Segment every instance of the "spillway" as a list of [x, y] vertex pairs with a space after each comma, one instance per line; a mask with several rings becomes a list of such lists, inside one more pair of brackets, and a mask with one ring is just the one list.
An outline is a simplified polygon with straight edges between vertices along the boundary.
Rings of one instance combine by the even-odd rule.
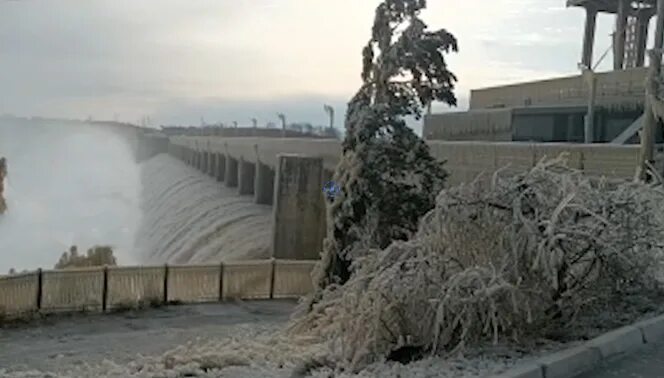
[[136, 249], [143, 260], [149, 263], [205, 263], [242, 259], [268, 258], [272, 211], [270, 206], [254, 204], [252, 196], [238, 196], [237, 189], [225, 188], [223, 184], [176, 159], [166, 154], [160, 154], [141, 164], [142, 197], [142, 211], [144, 216], [136, 237]]
[[224, 188], [222, 184], [164, 153], [138, 164], [135, 160], [133, 148], [126, 136], [100, 126], [62, 121], [33, 121], [18, 119], [0, 119], [0, 156], [6, 156], [8, 163], [8, 176], [5, 182], [5, 195], [9, 209], [0, 219], [0, 275], [12, 268], [19, 270], [53, 267], [62, 253], [72, 245], [77, 245], [81, 252], [95, 245], [113, 245], [119, 264], [206, 263], [239, 259], [267, 257], [269, 250], [271, 207], [253, 204], [252, 197], [239, 197], [236, 190]]

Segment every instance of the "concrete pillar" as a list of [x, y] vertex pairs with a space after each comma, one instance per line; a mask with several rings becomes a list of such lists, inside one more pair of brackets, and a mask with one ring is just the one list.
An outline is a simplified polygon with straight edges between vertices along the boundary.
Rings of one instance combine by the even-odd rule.
[[239, 163], [239, 167], [238, 176], [239, 180], [238, 185], [238, 195], [250, 195], [254, 194], [255, 165], [253, 163], [246, 161], [242, 158], [240, 158]]
[[650, 20], [653, 14], [651, 13], [640, 12], [638, 16], [637, 39], [637, 48], [636, 67], [643, 67], [645, 63], [645, 53], [647, 45], [649, 24]]
[[275, 194], [273, 210], [273, 230], [272, 257], [279, 259], [319, 259], [324, 234], [321, 222], [325, 208], [322, 189], [323, 160], [319, 158], [308, 157], [290, 154], [279, 154], [278, 159], [278, 165], [275, 183]]
[[592, 68], [592, 63], [594, 43], [596, 26], [597, 12], [595, 8], [590, 7], [586, 7], [586, 18], [583, 43], [582, 58], [581, 63], [587, 67]]
[[626, 32], [629, 2], [628, 0], [618, 0], [618, 11], [616, 15], [616, 28], [614, 36], [614, 70], [622, 70], [624, 66]]
[[226, 165], [226, 159], [224, 154], [218, 152], [217, 157], [217, 168], [216, 177], [217, 181], [221, 182], [224, 181], [225, 177]]
[[225, 185], [230, 188], [237, 187], [238, 185], [238, 160], [233, 158], [229, 155], [226, 156], [225, 180]]
[[211, 176], [216, 178], [217, 170], [217, 164], [218, 162], [216, 153], [210, 152], [209, 157], [210, 155], [210, 161], [208, 170], [207, 174]]
[[203, 154], [203, 164], [201, 170], [203, 173], [207, 174], [209, 169], [210, 161], [210, 154], [208, 151], [204, 151]]
[[260, 162], [256, 164], [255, 174], [254, 199], [256, 204], [273, 205], [274, 189], [274, 183], [275, 175], [274, 170], [267, 165]]

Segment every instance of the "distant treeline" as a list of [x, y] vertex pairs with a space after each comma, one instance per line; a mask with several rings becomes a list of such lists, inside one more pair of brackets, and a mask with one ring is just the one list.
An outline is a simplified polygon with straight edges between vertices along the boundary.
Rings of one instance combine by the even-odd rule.
[[[79, 255], [77, 246], [71, 246], [69, 250], [64, 252], [54, 267], [56, 269], [66, 269], [87, 267], [108, 266], [117, 266], [117, 261], [113, 254], [113, 250], [111, 246], [95, 246], [87, 250], [86, 255]], [[17, 272], [13, 267], [9, 271], [9, 275], [17, 274]], [[25, 269], [23, 272], [27, 272]]]

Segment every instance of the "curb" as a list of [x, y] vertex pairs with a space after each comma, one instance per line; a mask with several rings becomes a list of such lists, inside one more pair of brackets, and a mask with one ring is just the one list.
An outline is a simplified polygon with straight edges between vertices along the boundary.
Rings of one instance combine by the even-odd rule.
[[664, 314], [654, 318], [638, 322], [634, 324], [622, 327], [604, 334], [579, 346], [569, 348], [540, 358], [535, 361], [518, 365], [500, 374], [491, 377], [498, 378], [573, 378], [582, 373], [590, 371], [597, 367], [601, 362], [631, 353], [645, 345], [664, 339]]

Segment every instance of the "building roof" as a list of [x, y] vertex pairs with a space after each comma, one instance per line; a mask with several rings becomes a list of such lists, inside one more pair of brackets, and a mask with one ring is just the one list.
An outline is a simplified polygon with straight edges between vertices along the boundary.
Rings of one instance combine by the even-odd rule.
[[[613, 13], [617, 13], [618, 8], [619, 0], [567, 0], [567, 6], [573, 6], [592, 7], [596, 9], [601, 12]], [[631, 6], [634, 10], [641, 8], [649, 8], [656, 9], [656, 0], [633, 0], [629, 2]]]

